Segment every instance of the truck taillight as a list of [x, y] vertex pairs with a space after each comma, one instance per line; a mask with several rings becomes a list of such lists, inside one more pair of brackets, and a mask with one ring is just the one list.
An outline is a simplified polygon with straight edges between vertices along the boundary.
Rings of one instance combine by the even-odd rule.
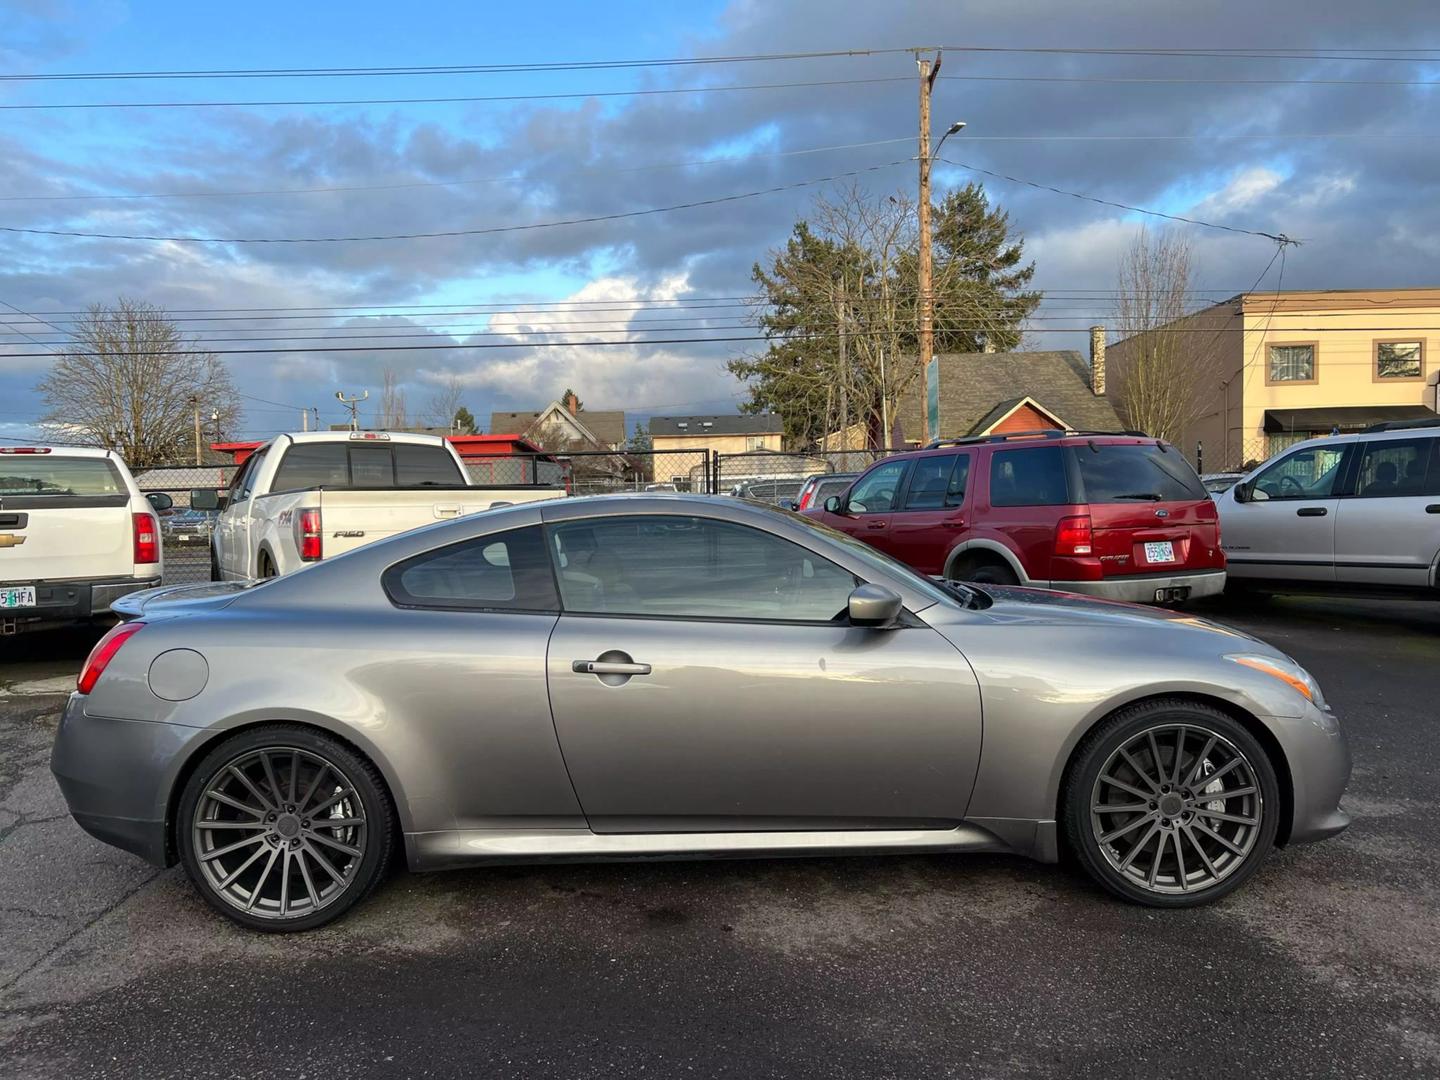
[[120, 624], [110, 629], [95, 645], [87, 658], [77, 682], [77, 691], [82, 694], [89, 694], [109, 663], [131, 637], [143, 628], [144, 623], [134, 622]]
[[152, 564], [160, 562], [160, 543], [158, 521], [153, 515], [146, 513], [136, 513], [132, 515], [133, 527], [134, 560], [135, 564]]
[[316, 561], [323, 558], [323, 544], [321, 532], [321, 512], [319, 508], [299, 510], [295, 519], [296, 545], [301, 561]]
[[1058, 556], [1086, 556], [1092, 553], [1092, 524], [1089, 516], [1072, 516], [1061, 518], [1057, 526], [1054, 553]]

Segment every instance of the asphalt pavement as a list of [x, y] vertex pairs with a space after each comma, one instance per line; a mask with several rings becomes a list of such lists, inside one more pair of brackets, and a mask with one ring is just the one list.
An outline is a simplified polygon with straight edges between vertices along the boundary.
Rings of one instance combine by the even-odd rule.
[[502, 868], [419, 876], [399, 874], [341, 924], [303, 936], [247, 934], [219, 918], [192, 893], [180, 869], [159, 871], [87, 837], [69, 819], [47, 767], [57, 710], [95, 632], [0, 639], [0, 1076], [81, 1077], [521, 1076], [526, 1077], [1376, 1077], [1440, 1076], [1440, 604], [1284, 599], [1205, 610], [1288, 651], [1316, 674], [1348, 729], [1357, 764], [1347, 803], [1356, 823], [1337, 839], [1278, 852], [1244, 889], [1216, 905], [1189, 912], [1157, 912], [1113, 901], [1073, 872], [1001, 856], [923, 856]]

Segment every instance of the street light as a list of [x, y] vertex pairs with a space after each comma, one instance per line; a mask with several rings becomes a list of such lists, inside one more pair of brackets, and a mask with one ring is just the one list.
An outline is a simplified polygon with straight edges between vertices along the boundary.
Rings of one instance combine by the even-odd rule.
[[966, 127], [966, 121], [956, 121], [951, 125], [940, 139], [932, 156], [932, 161], [934, 157], [938, 157], [945, 141], [952, 135], [956, 134]]

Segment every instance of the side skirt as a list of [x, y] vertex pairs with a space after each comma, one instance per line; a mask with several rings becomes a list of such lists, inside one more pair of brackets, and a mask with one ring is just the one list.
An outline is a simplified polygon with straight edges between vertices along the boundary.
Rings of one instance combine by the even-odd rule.
[[409, 867], [418, 872], [486, 863], [566, 862], [810, 856], [938, 851], [965, 852], [1009, 852], [1017, 850], [994, 833], [974, 825], [963, 824], [951, 829], [937, 829], [649, 834], [598, 834], [585, 830], [477, 830], [407, 833], [405, 838]]

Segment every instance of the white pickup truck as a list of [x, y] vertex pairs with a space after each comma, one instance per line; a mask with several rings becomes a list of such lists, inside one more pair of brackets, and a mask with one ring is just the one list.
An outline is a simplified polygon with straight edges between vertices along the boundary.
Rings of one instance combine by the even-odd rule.
[[116, 453], [95, 447], [0, 447], [0, 635], [73, 621], [110, 617], [110, 605], [122, 596], [161, 584], [163, 552], [157, 511], [171, 508], [171, 497], [159, 492], [147, 497], [140, 492], [124, 461]]
[[222, 509], [212, 534], [212, 580], [239, 580], [277, 576], [412, 528], [496, 507], [565, 496], [560, 486], [480, 487], [470, 485], [461, 459], [449, 443], [438, 436], [393, 432], [339, 432], [282, 434], [256, 450], [237, 470], [227, 494], [192, 491], [191, 507]]

